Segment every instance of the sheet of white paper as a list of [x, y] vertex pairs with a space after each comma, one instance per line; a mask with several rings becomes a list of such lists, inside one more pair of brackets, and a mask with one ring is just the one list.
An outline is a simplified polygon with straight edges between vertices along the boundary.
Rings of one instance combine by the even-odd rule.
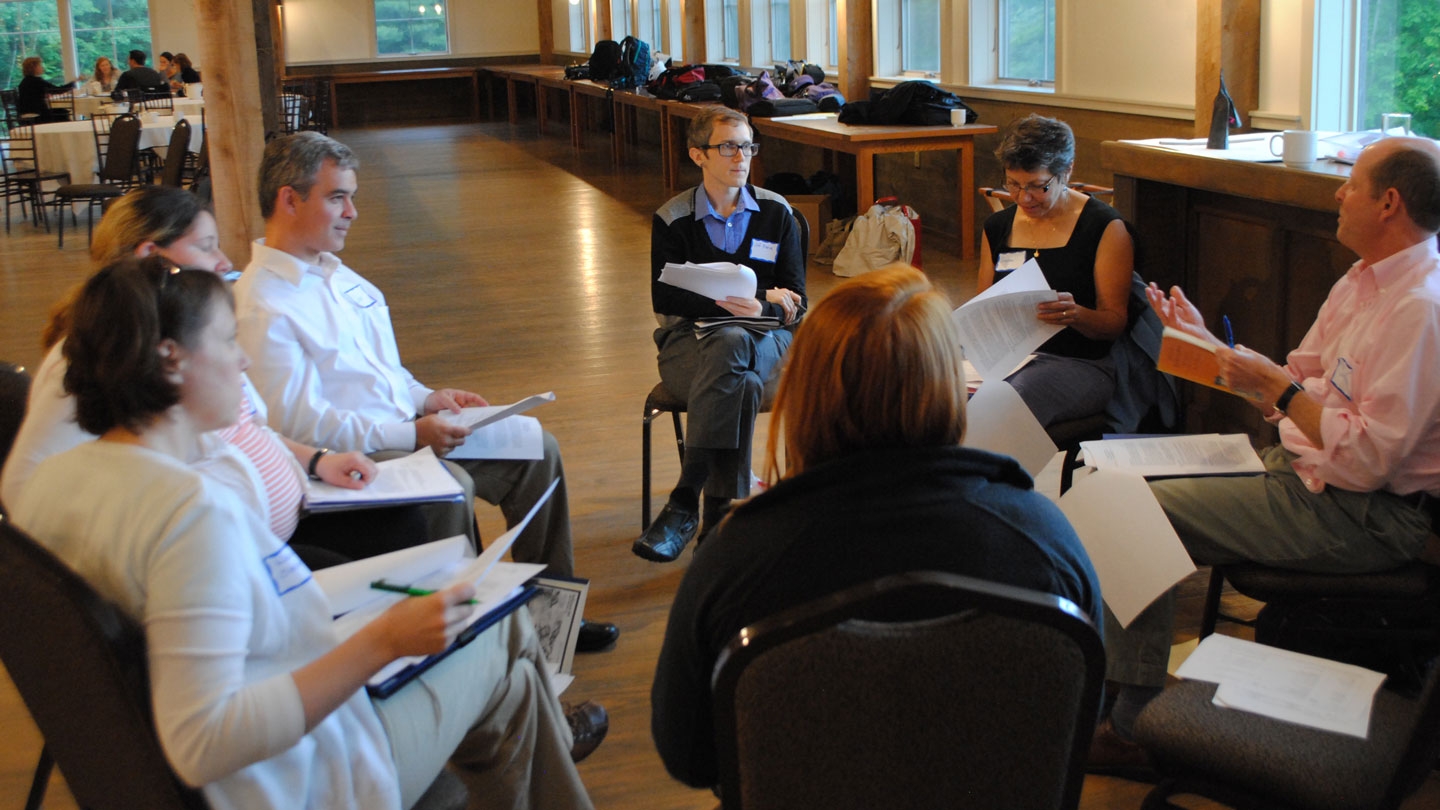
[[522, 415], [514, 415], [473, 430], [467, 437], [465, 442], [446, 456], [451, 459], [481, 459], [538, 460], [543, 457], [543, 434], [539, 421], [533, 417]]
[[313, 576], [328, 598], [334, 615], [347, 613], [379, 598], [383, 592], [370, 588], [371, 583], [382, 578], [394, 584], [408, 584], [434, 572], [470, 557], [471, 547], [469, 539], [463, 535], [453, 537], [391, 552], [315, 571]]
[[1132, 473], [1110, 470], [1099, 470], [1076, 481], [1060, 500], [1059, 504], [1085, 548], [1099, 578], [1104, 599], [1123, 627], [1127, 625], [1157, 597], [1196, 568], [1144, 479]]
[[970, 399], [966, 407], [966, 423], [965, 446], [986, 450], [1014, 457], [1033, 478], [1047, 465], [1057, 452], [1057, 448], [1012, 386], [1003, 380], [996, 379], [984, 384]]
[[437, 459], [431, 448], [426, 447], [407, 456], [377, 463], [378, 473], [373, 481], [363, 489], [351, 490], [316, 481], [307, 481], [306, 503], [311, 509], [340, 504], [398, 503], [440, 499], [463, 496], [463, 488]]
[[1264, 466], [1245, 434], [1201, 434], [1106, 440], [1080, 443], [1086, 465], [1100, 469], [1124, 470], [1146, 477], [1250, 474], [1264, 473]]
[[516, 414], [522, 413], [538, 405], [554, 402], [556, 398], [552, 391], [527, 397], [510, 405], [494, 405], [463, 408], [459, 414], [446, 411], [440, 411], [441, 418], [448, 423], [474, 428], [478, 428]]
[[1057, 300], [1057, 295], [1049, 286], [1036, 262], [1032, 258], [988, 289], [957, 309], [952, 316], [959, 332], [966, 359], [971, 362], [984, 379], [1003, 378], [1005, 370], [1010, 369], [1064, 327], [1046, 324], [1036, 317], [1036, 304]]
[[533, 505], [527, 515], [485, 548], [483, 552], [464, 568], [457, 572], [447, 584], [455, 584], [465, 581], [477, 583], [485, 578], [514, 543], [519, 534], [523, 532], [538, 511], [548, 500], [558, 485], [558, 477]]
[[745, 297], [755, 297], [757, 288], [757, 281], [754, 271], [745, 265], [726, 262], [719, 262], [700, 264], [688, 262], [684, 264], [668, 263], [661, 269], [660, 281], [704, 296], [713, 300], [720, 300], [730, 296]]
[[546, 660], [545, 665], [547, 670], [550, 674], [551, 681], [555, 694], [563, 694], [574, 681], [575, 677], [571, 674], [559, 672], [557, 665]]
[[1363, 738], [1368, 735], [1369, 720], [1375, 694], [1384, 681], [1384, 674], [1359, 667], [1217, 634], [1206, 637], [1176, 673], [1179, 677], [1217, 683], [1216, 704], [1307, 726]]
[[[967, 388], [972, 395], [984, 383], [984, 377], [968, 359], [963, 359], [963, 363], [966, 380]], [[1003, 375], [1002, 379], [1007, 379], [1035, 359], [1036, 355], [1028, 353], [1018, 364]]]
[[[544, 570], [545, 565], [538, 563], [530, 564], [500, 563], [485, 580], [477, 585], [475, 598], [478, 604], [474, 606], [468, 625], [478, 621], [517, 593], [523, 584]], [[409, 665], [424, 660], [425, 656], [411, 656], [396, 659], [380, 669], [368, 682], [373, 685], [381, 684]], [[347, 615], [336, 621], [336, 631], [340, 631], [341, 622], [359, 621], [361, 626], [377, 617], [390, 604], [385, 604], [376, 608], [358, 611]], [[420, 587], [431, 587], [435, 583], [416, 584]], [[410, 597], [396, 594], [394, 601]], [[370, 614], [362, 617], [356, 614]]]

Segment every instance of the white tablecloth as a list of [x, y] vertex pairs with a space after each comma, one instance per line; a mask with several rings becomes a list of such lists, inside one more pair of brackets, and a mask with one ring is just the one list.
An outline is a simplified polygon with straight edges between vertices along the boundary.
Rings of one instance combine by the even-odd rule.
[[[72, 121], [34, 126], [37, 155], [42, 171], [68, 172], [73, 183], [97, 183], [95, 175], [99, 166], [91, 121]], [[141, 149], [154, 148], [163, 154], [168, 144], [176, 119], [171, 116], [162, 116], [148, 122], [142, 115], [142, 131], [139, 145]], [[189, 150], [198, 153], [203, 143], [203, 127], [198, 115], [192, 117], [187, 114], [186, 118], [192, 128]]]
[[[75, 104], [75, 115], [88, 117], [116, 103], [108, 96], [76, 96], [74, 100]], [[174, 108], [178, 111], [182, 111], [188, 116], [192, 115], [198, 119], [204, 103], [202, 98], [184, 98], [174, 98]], [[126, 108], [116, 105], [112, 111], [124, 112]]]

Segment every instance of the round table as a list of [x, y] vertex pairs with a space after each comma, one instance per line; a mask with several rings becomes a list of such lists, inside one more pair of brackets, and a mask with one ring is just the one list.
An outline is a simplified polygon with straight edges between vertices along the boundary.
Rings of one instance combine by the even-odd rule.
[[[94, 183], [99, 166], [92, 123], [88, 120], [35, 125], [34, 132], [37, 159], [43, 172], [69, 172], [72, 183]], [[177, 120], [174, 116], [157, 116], [150, 121], [146, 115], [141, 115], [142, 127], [139, 149], [154, 148], [163, 153], [168, 145], [170, 134]], [[187, 114], [184, 118], [191, 124], [192, 130], [189, 151], [198, 152], [203, 144], [204, 128], [198, 115], [192, 117]]]

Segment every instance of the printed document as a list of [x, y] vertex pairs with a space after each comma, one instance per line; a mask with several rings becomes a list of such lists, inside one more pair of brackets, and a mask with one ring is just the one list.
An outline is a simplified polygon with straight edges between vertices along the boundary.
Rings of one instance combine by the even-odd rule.
[[482, 459], [539, 460], [543, 458], [543, 433], [539, 421], [533, 417], [522, 415], [514, 415], [489, 423], [475, 429], [468, 435], [465, 442], [447, 455], [448, 459]]
[[699, 263], [687, 262], [683, 264], [667, 263], [662, 269], [659, 281], [705, 296], [713, 300], [720, 300], [731, 296], [752, 298], [756, 296], [758, 285], [754, 270], [744, 265], [727, 262]]
[[1043, 428], [1012, 386], [1003, 380], [993, 380], [980, 388], [969, 401], [966, 408], [967, 424], [964, 445], [1013, 457], [1034, 478], [1048, 464], [1057, 452], [1057, 448]]
[[368, 485], [361, 489], [353, 490], [315, 481], [306, 481], [305, 507], [312, 512], [319, 512], [414, 503], [457, 500], [463, 499], [463, 488], [438, 460], [431, 448], [426, 447], [407, 456], [377, 463], [378, 473]]
[[1122, 626], [1128, 627], [1135, 617], [1172, 586], [1197, 569], [1144, 479], [1133, 473], [1102, 469], [1081, 478], [1060, 498], [1059, 504], [1085, 548], [1099, 579], [1104, 600]]
[[1153, 437], [1082, 442], [1081, 447], [1086, 465], [1098, 469], [1124, 470], [1144, 477], [1158, 477], [1259, 474], [1264, 472], [1263, 464], [1249, 442], [1249, 438], [1242, 434], [1204, 434]]
[[451, 425], [460, 425], [474, 429], [479, 428], [513, 415], [525, 412], [537, 405], [554, 402], [556, 398], [553, 391], [527, 397], [515, 403], [507, 405], [494, 405], [463, 408], [458, 414], [448, 411], [439, 411], [442, 419]]
[[971, 362], [983, 378], [1001, 378], [1006, 370], [1015, 368], [1023, 359], [1064, 327], [1047, 324], [1037, 318], [1036, 307], [1039, 303], [1057, 301], [1057, 294], [1049, 286], [1038, 264], [1032, 259], [956, 310], [952, 316], [959, 332], [966, 359]]
[[1373, 701], [1386, 676], [1381, 672], [1216, 634], [1205, 638], [1176, 673], [1179, 677], [1219, 684], [1214, 699], [1215, 705], [1246, 711], [1293, 723], [1366, 739]]

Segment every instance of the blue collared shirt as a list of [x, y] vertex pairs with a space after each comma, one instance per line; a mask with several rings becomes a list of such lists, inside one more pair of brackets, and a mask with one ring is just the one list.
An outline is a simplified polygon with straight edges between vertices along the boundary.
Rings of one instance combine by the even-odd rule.
[[759, 212], [759, 206], [745, 187], [740, 188], [740, 201], [728, 219], [721, 218], [710, 202], [703, 185], [696, 187], [695, 218], [702, 221], [713, 245], [718, 249], [731, 254], [739, 252], [743, 243], [751, 212]]

